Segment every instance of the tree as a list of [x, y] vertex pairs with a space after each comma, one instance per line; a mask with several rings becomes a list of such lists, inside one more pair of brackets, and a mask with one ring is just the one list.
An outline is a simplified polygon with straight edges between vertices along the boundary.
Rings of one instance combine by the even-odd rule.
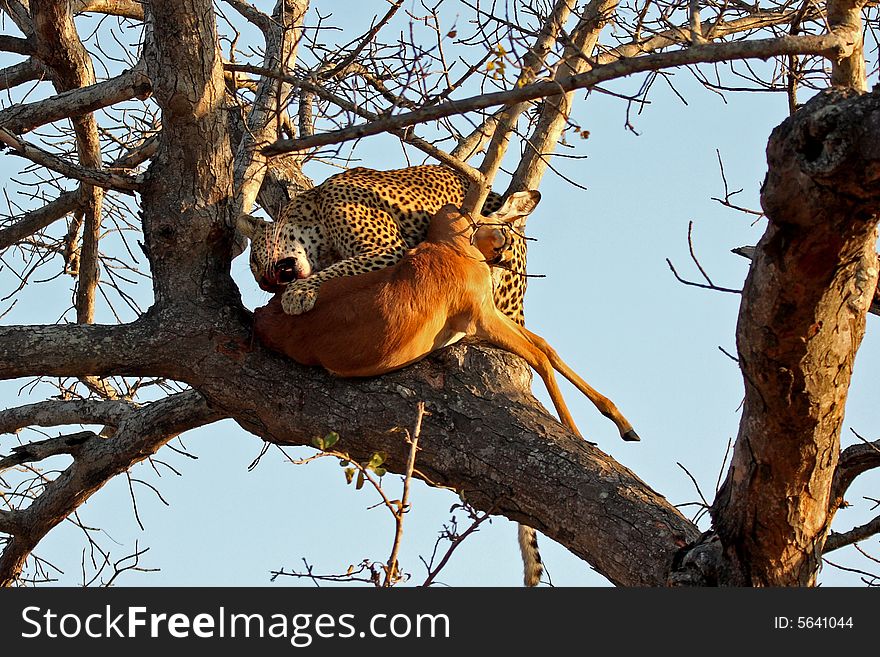
[[[0, 112], [0, 141], [38, 176], [30, 207], [5, 220], [0, 245], [25, 257], [19, 297], [30, 295], [37, 272], [70, 274], [74, 301], [66, 324], [0, 326], [0, 372], [3, 378], [57, 378], [53, 397], [0, 412], [2, 431], [87, 424], [104, 427], [20, 444], [0, 461], [0, 468], [22, 468], [2, 493], [0, 583], [15, 583], [40, 540], [104, 485], [190, 429], [228, 418], [269, 443], [305, 446], [343, 425], [358, 440], [342, 440], [351, 461], [368, 464], [380, 452], [389, 471], [405, 472], [410, 449], [393, 428], [412, 425], [417, 400], [427, 404], [417, 474], [429, 482], [463, 492], [469, 504], [535, 528], [557, 540], [617, 585], [802, 585], [814, 583], [822, 554], [877, 534], [878, 520], [829, 537], [830, 524], [852, 480], [880, 464], [877, 440], [840, 450], [840, 434], [853, 365], [877, 291], [876, 136], [880, 97], [867, 92], [863, 34], [872, 35], [877, 13], [859, 2], [745, 4], [569, 2], [421, 6], [407, 14], [408, 31], [385, 36], [404, 3], [391, 2], [368, 30], [334, 48], [328, 38], [334, 24], [302, 0], [279, 0], [270, 15], [245, 2], [175, 1], [3, 0], [0, 7], [21, 36], [0, 36], [0, 49], [26, 57], [0, 74], [7, 90], [38, 80], [42, 99], [21, 99]], [[711, 505], [712, 528], [705, 532], [624, 466], [555, 423], [528, 392], [529, 378], [517, 358], [479, 345], [453, 346], [406, 370], [371, 381], [346, 381], [296, 366], [252, 343], [250, 315], [230, 274], [230, 261], [242, 248], [232, 229], [236, 217], [257, 205], [271, 217], [311, 181], [302, 172], [318, 157], [345, 163], [350, 142], [385, 133], [472, 179], [465, 210], [479, 207], [503, 162], [512, 165], [507, 192], [538, 186], [563, 135], [587, 134], [571, 117], [575, 90], [605, 91], [601, 84], [640, 72], [649, 74], [640, 92], [624, 99], [631, 107], [645, 102], [652, 85], [672, 67], [687, 67], [709, 90], [728, 91], [743, 78], [751, 89], [785, 90], [793, 113], [771, 134], [762, 200], [768, 228], [752, 255], [737, 326], [737, 352], [746, 392], [728, 476]], [[117, 17], [133, 47], [84, 37], [75, 16], [94, 13]], [[146, 311], [136, 306], [129, 287], [141, 261], [147, 264], [154, 298]], [[133, 320], [96, 324], [96, 306], [102, 296], [110, 308], [129, 303]], [[72, 460], [59, 473], [37, 470], [40, 461], [64, 454]], [[800, 108], [799, 90], [831, 87]], [[265, 47], [240, 46], [258, 29]], [[58, 134], [33, 132], [52, 122]], [[515, 138], [520, 153], [504, 155]]]

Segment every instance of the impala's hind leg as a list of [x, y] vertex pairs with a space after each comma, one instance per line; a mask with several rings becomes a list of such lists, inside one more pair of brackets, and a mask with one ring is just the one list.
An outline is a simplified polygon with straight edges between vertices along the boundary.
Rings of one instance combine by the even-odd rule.
[[555, 370], [559, 372], [589, 398], [592, 402], [603, 415], [613, 421], [617, 427], [623, 440], [628, 441], [640, 441], [640, 438], [629, 422], [616, 407], [611, 400], [602, 395], [588, 384], [562, 360], [551, 346], [544, 339], [522, 327], [517, 327], [527, 336], [532, 343], [546, 355]]
[[487, 334], [485, 338], [497, 345], [521, 356], [537, 371], [544, 381], [559, 415], [564, 424], [580, 435], [576, 429], [555, 380], [552, 369], [559, 372], [589, 398], [599, 411], [614, 422], [624, 441], [639, 441], [640, 438], [629, 422], [609, 399], [602, 395], [588, 384], [563, 361], [549, 344], [541, 337], [514, 323], [496, 311], [493, 317], [485, 321]]
[[534, 344], [520, 331], [521, 327], [504, 315], [493, 306], [486, 316], [482, 317], [478, 327], [477, 337], [482, 338], [499, 347], [522, 357], [541, 377], [550, 396], [561, 422], [577, 435], [581, 435], [565, 403], [557, 384], [551, 362], [542, 350]]

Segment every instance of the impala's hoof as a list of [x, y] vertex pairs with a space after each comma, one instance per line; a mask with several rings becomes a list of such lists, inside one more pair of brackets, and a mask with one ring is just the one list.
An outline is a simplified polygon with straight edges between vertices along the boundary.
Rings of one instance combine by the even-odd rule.
[[622, 440], [630, 442], [637, 442], [641, 440], [638, 434], [632, 428], [624, 434], [622, 434]]

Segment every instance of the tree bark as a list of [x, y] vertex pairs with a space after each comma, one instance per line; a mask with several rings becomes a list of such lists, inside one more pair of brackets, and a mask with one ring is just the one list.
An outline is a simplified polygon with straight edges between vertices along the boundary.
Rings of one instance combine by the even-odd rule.
[[829, 504], [839, 452], [839, 439], [854, 360], [865, 329], [865, 320], [877, 283], [877, 205], [880, 198], [880, 95], [833, 91], [821, 93], [772, 132], [767, 151], [769, 170], [762, 189], [762, 204], [770, 224], [758, 245], [743, 292], [737, 331], [737, 346], [746, 389], [743, 415], [730, 469], [712, 509], [712, 516], [724, 551], [718, 581], [738, 586], [813, 585], [835, 506]]

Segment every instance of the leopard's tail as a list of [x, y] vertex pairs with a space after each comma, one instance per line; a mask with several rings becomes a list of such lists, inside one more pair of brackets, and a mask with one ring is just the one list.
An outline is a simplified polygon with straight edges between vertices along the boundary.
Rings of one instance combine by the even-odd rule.
[[538, 546], [536, 530], [523, 524], [518, 524], [518, 534], [519, 544], [522, 556], [524, 572], [524, 586], [531, 587], [537, 586], [539, 582], [544, 569]]

